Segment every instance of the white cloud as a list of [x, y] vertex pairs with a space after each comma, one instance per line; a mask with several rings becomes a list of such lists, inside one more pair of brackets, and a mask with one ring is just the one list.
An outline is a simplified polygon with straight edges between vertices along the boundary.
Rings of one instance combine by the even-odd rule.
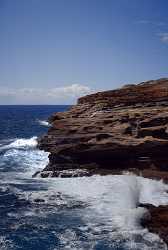
[[3, 99], [3, 103], [5, 97], [5, 103], [6, 105], [8, 101], [10, 104], [12, 99], [12, 104], [70, 104], [76, 102], [77, 98], [91, 93], [94, 91], [89, 87], [84, 85], [78, 84], [71, 84], [71, 85], [52, 88], [20, 88], [14, 89], [12, 88], [0, 87], [0, 99]]
[[[150, 26], [152, 25], [156, 27], [159, 26], [167, 26], [167, 23], [162, 21], [158, 21], [144, 20], [140, 20], [136, 22], [139, 24], [146, 25], [150, 25]], [[160, 41], [164, 43], [168, 43], [168, 32], [160, 32], [159, 34], [155, 34], [160, 37]]]
[[168, 32], [164, 32], [159, 34], [160, 38], [161, 41], [165, 43], [168, 43]]
[[75, 97], [73, 98], [79, 97], [83, 95], [87, 94], [91, 92], [91, 89], [87, 86], [82, 85], [78, 84], [71, 84], [73, 85], [63, 87], [59, 87], [51, 89], [48, 93], [48, 96], [55, 97], [53, 96], [61, 95], [69, 97]]
[[144, 20], [143, 20], [140, 20], [136, 22], [139, 24], [149, 25], [158, 26], [164, 26], [167, 24], [165, 22], [159, 21]]

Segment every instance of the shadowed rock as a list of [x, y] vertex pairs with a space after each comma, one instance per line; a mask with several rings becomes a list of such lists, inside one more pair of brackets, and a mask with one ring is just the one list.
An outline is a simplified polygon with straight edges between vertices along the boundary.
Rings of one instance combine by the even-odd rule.
[[157, 233], [164, 241], [167, 245], [168, 243], [168, 206], [162, 206], [156, 207], [150, 204], [141, 204], [141, 206], [147, 208], [149, 212], [149, 215], [142, 219], [142, 224], [143, 226], [148, 228], [149, 231], [153, 233]]

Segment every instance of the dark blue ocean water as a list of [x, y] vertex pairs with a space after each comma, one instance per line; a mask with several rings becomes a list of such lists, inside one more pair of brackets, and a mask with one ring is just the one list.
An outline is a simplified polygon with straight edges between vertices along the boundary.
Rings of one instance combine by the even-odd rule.
[[[0, 250], [92, 250], [123, 250], [130, 249], [134, 250], [143, 249], [149, 250], [166, 249], [158, 238], [148, 233], [146, 229], [141, 228], [139, 221], [145, 211], [141, 208], [137, 208], [138, 199], [140, 195], [139, 186], [149, 185], [149, 183], [134, 176], [98, 176], [78, 178], [64, 178], [51, 179], [31, 178], [35, 172], [44, 168], [48, 162], [48, 153], [36, 149], [37, 137], [47, 132], [48, 126], [46, 120], [52, 113], [66, 110], [68, 106], [0, 106]], [[146, 194], [143, 199], [151, 198], [156, 187], [155, 183], [151, 182], [150, 186], [151, 194]], [[163, 187], [158, 186], [157, 192], [165, 191]], [[163, 200], [168, 202], [168, 197], [163, 196]]]
[[40, 126], [40, 121], [44, 121], [48, 119], [49, 116], [55, 112], [60, 111], [58, 112], [64, 111], [70, 107], [68, 106], [52, 106], [48, 105], [42, 106], [24, 106], [20, 105], [16, 106], [14, 105], [12, 106], [0, 106], [0, 139], [22, 138], [29, 138], [33, 136], [38, 136], [46, 132], [47, 128], [44, 126]]

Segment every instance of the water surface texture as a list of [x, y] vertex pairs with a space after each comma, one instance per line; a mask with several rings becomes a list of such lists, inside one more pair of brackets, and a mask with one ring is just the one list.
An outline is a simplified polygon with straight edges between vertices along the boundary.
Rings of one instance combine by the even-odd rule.
[[35, 172], [44, 168], [48, 161], [48, 153], [41, 151], [36, 148], [37, 142], [37, 137], [47, 132], [49, 126], [47, 119], [53, 112], [66, 110], [68, 106], [0, 106], [0, 250], [7, 250], [82, 250], [139, 250], [143, 249], [148, 250], [158, 250], [167, 249], [158, 236], [150, 233], [145, 229], [140, 226], [140, 220], [148, 212], [143, 208], [138, 206], [139, 203], [150, 203], [156, 206], [161, 205], [168, 204], [168, 186], [160, 182], [129, 175], [113, 176], [98, 176], [74, 178], [63, 178], [49, 179], [31, 178]]

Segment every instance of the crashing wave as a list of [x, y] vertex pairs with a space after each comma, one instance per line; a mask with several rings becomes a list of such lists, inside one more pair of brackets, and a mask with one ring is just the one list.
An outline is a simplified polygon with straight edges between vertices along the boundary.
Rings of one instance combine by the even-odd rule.
[[[59, 207], [66, 209], [67, 213], [68, 215], [68, 209], [72, 209], [75, 205], [78, 210], [74, 210], [75, 215], [79, 217], [82, 222], [77, 230], [87, 238], [87, 244], [98, 244], [101, 240], [105, 240], [107, 244], [115, 249], [117, 245], [125, 249], [137, 250], [141, 249], [152, 250], [166, 250], [167, 248], [161, 239], [156, 235], [149, 233], [148, 230], [141, 227], [141, 219], [148, 214], [147, 210], [143, 207], [139, 207], [139, 203], [150, 203], [156, 206], [159, 205], [168, 204], [168, 194], [165, 192], [168, 190], [168, 186], [161, 182], [161, 181], [149, 180], [142, 177], [123, 175], [119, 175], [99, 176], [95, 175], [90, 177], [68, 178], [46, 179], [42, 181], [47, 185], [47, 189], [42, 191], [25, 193], [21, 193], [21, 199], [27, 194], [26, 199], [30, 201], [33, 205], [35, 203], [43, 205], [54, 206], [54, 210]], [[67, 230], [59, 235], [65, 250], [65, 248], [68, 247], [69, 241], [62, 240], [67, 237]], [[75, 238], [73, 242], [74, 246], [79, 243], [79, 246], [75, 249], [86, 249], [81, 247], [83, 242], [78, 241], [78, 237], [74, 231]], [[73, 228], [69, 228], [70, 231], [74, 229]], [[89, 245], [87, 249], [91, 249]], [[85, 204], [84, 206], [79, 204]]]
[[[11, 173], [4, 174], [4, 180], [1, 175], [1, 181], [10, 184], [15, 183], [11, 188], [11, 192], [15, 194], [18, 198], [17, 204], [28, 204], [22, 201], [28, 201], [29, 207], [19, 213], [16, 211], [9, 214], [11, 216], [18, 215], [18, 221], [21, 215], [25, 220], [35, 216], [40, 217], [44, 216], [48, 217], [48, 213], [60, 213], [63, 209], [63, 213], [80, 218], [80, 225], [76, 226], [78, 231], [73, 231], [74, 226], [68, 225], [70, 231], [66, 230], [58, 233], [63, 248], [59, 249], [66, 249], [69, 245], [70, 239], [74, 237], [73, 244], [70, 245], [70, 249], [86, 249], [91, 249], [91, 245], [95, 246], [105, 239], [106, 244], [112, 247], [106, 249], [115, 249], [118, 243], [118, 249], [121, 248], [136, 250], [142, 249], [153, 250], [166, 250], [164, 243], [160, 240], [158, 236], [148, 232], [148, 230], [141, 227], [141, 219], [147, 214], [147, 210], [143, 207], [139, 207], [139, 203], [149, 203], [156, 206], [163, 205], [168, 205], [168, 186], [161, 181], [152, 180], [130, 175], [116, 175], [83, 177], [75, 178], [66, 178], [30, 179], [31, 175], [39, 169], [43, 169], [48, 162], [48, 153], [41, 151], [36, 148], [37, 142], [37, 137], [33, 137], [28, 139], [16, 139], [4, 146], [6, 149], [0, 160], [6, 162], [5, 169], [9, 165]], [[87, 239], [87, 246], [83, 248], [83, 242], [78, 239], [78, 232]], [[41, 208], [37, 213], [37, 207]], [[13, 187], [18, 184], [17, 188]], [[24, 187], [26, 183], [26, 190]], [[23, 184], [23, 190], [21, 187]], [[27, 189], [28, 185], [30, 189]]]
[[11, 143], [1, 147], [0, 149], [2, 150], [4, 149], [19, 148], [33, 148], [37, 146], [37, 138], [38, 137], [34, 136], [28, 139], [23, 138], [17, 139], [12, 142]]
[[50, 125], [50, 123], [48, 121], [44, 120], [37, 120], [38, 123], [42, 126], [44, 126], [49, 127]]
[[[0, 165], [0, 166], [3, 171], [0, 172], [0, 175], [1, 181], [6, 182], [6, 181], [11, 182], [12, 181], [13, 182], [17, 177], [21, 178], [25, 176], [25, 178], [30, 177], [34, 174], [34, 172], [41, 170], [48, 164], [48, 153], [38, 149], [37, 146], [37, 137], [35, 136], [28, 139], [21, 138], [10, 141], [11, 142], [0, 147], [1, 158]], [[5, 173], [10, 170], [10, 174], [6, 180], [6, 175]], [[11, 177], [11, 180], [9, 180], [9, 177]]]

